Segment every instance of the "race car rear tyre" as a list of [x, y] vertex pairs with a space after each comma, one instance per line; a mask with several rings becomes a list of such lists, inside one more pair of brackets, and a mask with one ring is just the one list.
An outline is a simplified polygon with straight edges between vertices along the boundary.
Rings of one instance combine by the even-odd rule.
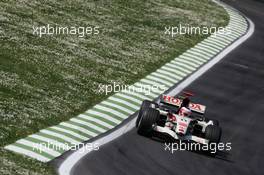
[[222, 132], [220, 127], [215, 125], [208, 125], [205, 130], [205, 139], [208, 139], [209, 141], [209, 143], [217, 143], [217, 145], [220, 141]]
[[151, 134], [153, 130], [153, 126], [157, 121], [159, 117], [160, 114], [158, 110], [152, 108], [148, 108], [144, 110], [143, 111], [142, 116], [140, 120], [139, 121], [138, 128], [137, 133], [138, 131], [138, 134], [146, 136], [151, 136]]
[[158, 104], [152, 101], [146, 100], [144, 100], [141, 105], [138, 115], [136, 122], [136, 127], [138, 127], [139, 122], [142, 116], [144, 110], [152, 106], [150, 105], [153, 105], [153, 107], [158, 107]]

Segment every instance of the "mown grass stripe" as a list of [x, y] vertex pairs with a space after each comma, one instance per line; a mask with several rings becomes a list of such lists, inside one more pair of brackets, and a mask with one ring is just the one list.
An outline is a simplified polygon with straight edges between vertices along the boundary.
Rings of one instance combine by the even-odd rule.
[[230, 25], [232, 25], [240, 27], [247, 27], [248, 25], [246, 22], [242, 21], [235, 20], [231, 22]]
[[119, 124], [120, 122], [120, 120], [115, 118], [115, 117], [110, 116], [109, 114], [105, 114], [105, 112], [103, 113], [99, 110], [97, 109], [93, 109], [93, 108], [85, 112], [88, 113], [96, 115], [103, 117], [107, 120], [116, 123], [114, 124]]
[[55, 158], [55, 157], [43, 151], [37, 150], [38, 149], [33, 149], [32, 147], [18, 143], [13, 143], [13, 145], [14, 145], [21, 148], [25, 149], [32, 152], [36, 152], [35, 153], [45, 157], [48, 159], [50, 159], [50, 160]]
[[143, 83], [139, 81], [140, 82], [134, 83], [136, 84], [132, 85], [139, 89], [141, 89], [144, 93], [144, 95], [151, 96], [151, 99], [155, 99], [153, 98], [157, 97], [157, 92], [153, 92], [149, 90], [151, 87], [151, 85], [144, 83]]
[[199, 58], [195, 58], [197, 59], [203, 62], [203, 63], [208, 61], [208, 56], [207, 55], [203, 55], [194, 51], [195, 50], [189, 49], [188, 52], [184, 53], [184, 54], [193, 56], [197, 56]]
[[50, 127], [45, 129], [46, 130], [57, 133], [61, 135], [65, 136], [74, 140], [78, 142], [82, 142], [83, 140], [77, 137], [65, 132], [60, 131], [56, 129]]
[[233, 42], [233, 41], [237, 39], [237, 37], [232, 35], [228, 35], [223, 37], [224, 38], [232, 39], [231, 40], [229, 44]]
[[206, 57], [197, 53], [190, 50], [189, 49], [187, 53], [186, 51], [183, 55], [193, 58], [195, 58], [197, 60], [201, 61], [203, 63], [207, 61], [208, 59], [208, 57]]
[[235, 30], [233, 31], [232, 31], [230, 35], [235, 36], [233, 37], [239, 38], [239, 37], [241, 34], [241, 32]]
[[171, 87], [174, 83], [172, 83], [169, 81], [165, 80], [162, 78], [157, 77], [153, 75], [148, 75], [145, 79], [149, 80], [150, 81], [154, 81], [161, 84], [165, 84], [167, 87]]
[[116, 114], [111, 113], [111, 112], [99, 109], [95, 108], [93, 108], [93, 110], [99, 112], [108, 116], [112, 118], [114, 118], [119, 121], [123, 121], [121, 120], [125, 119], [121, 117], [116, 115]]
[[169, 82], [173, 84], [177, 83], [177, 79], [172, 79], [169, 77], [162, 75], [163, 74], [159, 74], [155, 72], [150, 75], [163, 79], [164, 79]]
[[72, 122], [74, 122], [85, 125], [94, 129], [95, 130], [96, 130], [101, 133], [105, 132], [108, 130], [100, 127], [100, 126], [93, 124], [92, 124], [89, 122], [87, 122], [83, 120], [81, 120], [75, 117], [76, 118], [71, 119]]
[[90, 117], [98, 118], [96, 119], [106, 122], [104, 123], [108, 123], [108, 124], [113, 126], [113, 127], [117, 125], [118, 124], [110, 120], [100, 116], [101, 115], [98, 115], [94, 114], [89, 112], [91, 111], [85, 111], [87, 112], [83, 113], [83, 115], [92, 116]]
[[229, 42], [232, 41], [230, 38], [227, 38], [223, 36], [221, 36], [221, 38], [218, 36], [214, 37], [209, 38], [214, 41], [218, 40], [216, 41], [221, 42], [226, 46], [231, 43]]
[[244, 27], [248, 26], [248, 24], [240, 20], [234, 20], [229, 23], [229, 26], [232, 30], [232, 26]]
[[229, 24], [234, 21], [243, 22], [245, 23], [246, 21], [242, 18], [238, 17], [235, 15], [231, 14], [230, 17], [231, 18], [233, 19], [231, 20], [230, 20]]
[[49, 142], [55, 145], [57, 145], [57, 146], [65, 151], [68, 150], [68, 146], [64, 143], [62, 143], [56, 140], [49, 138], [45, 137], [35, 134], [31, 135], [30, 134], [29, 138], [33, 138], [44, 142]]
[[232, 15], [231, 17], [233, 17], [233, 18], [230, 22], [229, 24], [233, 22], [242, 22], [242, 26], [243, 25], [247, 24], [245, 20], [246, 19], [241, 18], [237, 18]]
[[172, 72], [175, 74], [176, 74], [182, 78], [182, 77], [186, 76], [186, 73], [188, 72], [180, 70], [180, 67], [176, 67], [178, 68], [168, 66], [168, 64], [165, 64], [164, 67], [163, 65], [161, 69]]
[[202, 47], [198, 45], [194, 48], [193, 49], [193, 50], [198, 51], [205, 53], [209, 54], [207, 55], [212, 57], [215, 56], [218, 51], [214, 50], [214, 52], [212, 49], [208, 49], [204, 47]]
[[79, 130], [72, 128], [69, 127], [64, 125], [56, 125], [56, 126], [61, 128], [67, 130], [71, 131], [83, 136], [84, 137], [88, 138], [92, 138], [92, 136]]
[[178, 74], [177, 75], [174, 71], [164, 68], [166, 67], [161, 66], [163, 67], [158, 70], [157, 71], [161, 73], [165, 74], [169, 76], [172, 76], [178, 79], [179, 80], [183, 79], [182, 78], [182, 76]]
[[111, 103], [112, 103], [127, 109], [131, 111], [135, 111], [134, 112], [137, 110], [133, 108], [126, 104], [116, 100], [117, 99], [113, 99], [109, 98], [105, 101]]
[[108, 108], [112, 108], [112, 109], [117, 111], [123, 114], [124, 115], [129, 116], [127, 115], [131, 115], [130, 111], [129, 113], [127, 109], [126, 111], [120, 108], [114, 107], [116, 106], [111, 106], [106, 103], [100, 103], [100, 105], [105, 107]]
[[211, 39], [207, 42], [218, 44], [221, 45], [218, 47], [225, 48], [230, 44], [229, 41], [224, 41], [224, 42], [221, 40], [220, 40], [213, 38], [209, 38]]
[[[188, 66], [184, 66], [179, 64], [178, 63], [174, 64], [170, 62], [171, 63], [167, 63], [166, 66], [171, 67], [169, 68], [175, 69], [179, 71], [181, 71], [188, 74], [192, 72], [194, 68], [191, 70]], [[186, 68], [183, 68], [184, 67]]]
[[117, 93], [116, 96], [119, 97], [120, 97], [131, 100], [131, 101], [135, 102], [135, 106], [138, 106], [140, 103], [141, 105], [142, 99], [135, 98], [131, 96], [129, 96], [123, 93]]
[[166, 75], [160, 73], [154, 72], [149, 75], [154, 76], [158, 78], [163, 79], [173, 84], [174, 84], [178, 82], [178, 79], [176, 78], [172, 78]]
[[39, 135], [43, 137], [49, 138], [54, 140], [58, 140], [57, 141], [62, 143], [66, 145], [73, 146], [74, 144], [63, 139], [59, 137], [52, 135], [41, 132], [37, 132], [39, 133], [36, 133], [36, 135]]
[[80, 117], [76, 117], [76, 119], [84, 121], [84, 122], [92, 124], [103, 129], [107, 131], [108, 130], [112, 128], [110, 128], [95, 122], [91, 120]]
[[148, 83], [152, 85], [152, 89], [151, 90], [161, 89], [161, 90], [165, 89], [169, 89], [167, 88], [171, 87], [165, 84], [163, 84], [157, 81], [146, 78], [142, 79], [141, 82], [143, 82]]
[[71, 129], [67, 127], [67, 128], [62, 125], [58, 125], [50, 127], [53, 128], [63, 132], [65, 132], [79, 138], [83, 140], [86, 140], [90, 138], [88, 135], [88, 137], [83, 135], [83, 133], [81, 133], [78, 131]]
[[246, 24], [242, 24], [241, 22], [237, 21], [233, 21], [230, 23], [230, 27], [233, 31], [235, 27], [238, 28], [246, 28], [249, 26]]
[[209, 51], [216, 54], [220, 52], [218, 51], [221, 51], [221, 49], [218, 49], [220, 48], [213, 46], [215, 47], [209, 46], [209, 44], [205, 42], [201, 43], [200, 43], [195, 47], [198, 49], [211, 50]]
[[76, 129], [88, 134], [94, 137], [98, 135], [97, 133], [91, 131], [81, 127], [78, 125], [71, 123], [69, 122], [71, 121], [69, 121], [61, 123], [61, 125]]
[[130, 105], [130, 106], [135, 109], [137, 109], [139, 105], [141, 102], [138, 100], [136, 100], [132, 98], [123, 96], [124, 95], [118, 94], [116, 94], [112, 97], [119, 99], [121, 99], [131, 104]]
[[20, 144], [25, 145], [32, 148], [34, 150], [39, 150], [40, 152], [44, 152], [54, 157], [60, 156], [62, 154], [60, 153], [59, 152], [49, 148], [48, 145], [41, 144], [41, 145], [37, 143], [30, 141], [26, 139], [21, 139], [16, 142], [16, 143]]
[[128, 99], [115, 96], [111, 96], [109, 99], [114, 101], [122, 103], [127, 106], [128, 106], [134, 110], [137, 110], [137, 103], [134, 102]]
[[207, 50], [211, 52], [216, 54], [217, 53], [221, 51], [221, 49], [215, 45], [213, 45], [207, 42], [204, 42], [197, 44], [196, 48], [198, 49], [202, 49]]
[[[133, 90], [131, 91], [124, 91], [120, 93], [125, 93], [123, 94], [129, 95], [129, 94], [139, 98], [140, 100], [151, 99], [153, 98], [147, 95], [145, 95], [141, 92], [138, 92]], [[130, 87], [134, 87], [136, 90], [136, 87], [132, 86]]]
[[6, 149], [17, 153], [26, 155], [34, 159], [36, 159], [43, 162], [47, 162], [51, 160], [52, 159], [43, 156], [39, 154], [29, 150], [16, 146], [13, 144], [3, 147]]
[[185, 69], [189, 71], [189, 73], [191, 73], [197, 69], [198, 65], [192, 66], [185, 64], [183, 60], [180, 60], [176, 62], [172, 62], [169, 64], [176, 66], [181, 67], [181, 69]]
[[77, 132], [73, 132], [73, 131], [66, 129], [56, 126], [54, 126], [50, 127], [60, 131], [65, 132], [79, 138], [82, 140], [86, 140], [90, 138], [86, 137], [85, 137]]
[[120, 92], [119, 94], [120, 94], [131, 97], [131, 98], [136, 99], [139, 101], [140, 101], [140, 104], [142, 100], [146, 99], [146, 98], [139, 96], [135, 95], [131, 93]]
[[180, 55], [180, 58], [184, 60], [189, 61], [193, 63], [195, 63], [199, 66], [200, 66], [204, 63], [202, 61], [196, 60], [196, 57], [192, 56], [192, 57], [185, 55]]
[[225, 10], [227, 10], [230, 17], [231, 18], [233, 19], [231, 20], [238, 19], [243, 19], [241, 16], [237, 14], [237, 12], [232, 11], [228, 9]]
[[[106, 101], [101, 102], [102, 104], [107, 105], [111, 107], [113, 107], [121, 110], [126, 112], [127, 113], [131, 114], [135, 112], [134, 111], [130, 109], [126, 108], [126, 106], [124, 106], [122, 105], [122, 106], [118, 104], [110, 102], [105, 100]], [[119, 103], [121, 104], [123, 103]]]
[[175, 79], [177, 81], [181, 80], [179, 79], [181, 78], [177, 76], [177, 77], [172, 74], [165, 71], [161, 69], [159, 69], [155, 72], [160, 74], [162, 74], [160, 75], [166, 76], [172, 79]]
[[28, 137], [24, 139], [27, 140], [28, 140], [37, 144], [42, 144], [48, 146], [48, 148], [56, 151], [60, 153], [61, 154], [65, 152], [65, 150], [61, 147], [60, 147], [57, 145], [47, 141], [43, 141], [32, 137]]
[[233, 32], [239, 32], [239, 35], [243, 34], [247, 31], [247, 27], [244, 28], [235, 26], [232, 28], [234, 28]]
[[154, 78], [148, 77], [149, 78], [144, 78], [144, 80], [141, 80], [144, 82], [153, 84], [153, 88], [152, 86], [153, 89], [160, 88], [162, 87], [163, 89], [167, 89], [172, 85], [167, 85], [169, 84], [165, 82], [166, 83], [162, 83], [164, 82], [163, 80], [159, 80]]
[[82, 124], [72, 121], [68, 121], [67, 123], [77, 126], [78, 126], [85, 129], [97, 134], [99, 134], [102, 133], [97, 130], [84, 124]]
[[195, 59], [201, 61], [202, 65], [203, 64], [207, 61], [205, 58], [201, 59], [201, 56], [197, 54], [194, 54], [190, 52], [186, 53], [182, 56], [184, 56]]
[[123, 118], [128, 117], [126, 115], [115, 110], [111, 108], [105, 107], [101, 105], [98, 105], [94, 106], [94, 109], [102, 110], [105, 111], [110, 112], [115, 115], [121, 117], [119, 118]]
[[194, 67], [189, 68], [191, 67], [185, 66], [183, 69], [183, 66], [178, 65], [180, 64], [174, 64], [170, 62], [170, 63], [165, 64], [165, 66], [171, 68], [171, 69], [175, 69], [179, 71], [182, 71], [184, 75], [186, 73], [190, 73], [193, 71], [190, 69]]
[[188, 52], [188, 54], [196, 55], [197, 56], [202, 60], [203, 58], [204, 62], [207, 62], [211, 57], [203, 53], [195, 51], [192, 49], [191, 48]]
[[226, 45], [230, 43], [230, 41], [233, 41], [229, 39], [231, 38], [224, 37], [226, 36], [218, 35], [213, 35], [215, 36], [211, 36], [210, 39], [210, 40], [215, 41], [219, 42], [217, 43], [221, 43], [225, 45]]
[[[148, 98], [148, 99], [152, 99], [157, 95], [155, 94], [149, 93], [145, 94], [147, 93], [143, 90], [146, 90], [144, 88], [146, 87], [142, 87], [138, 85], [138, 82], [136, 83], [131, 86], [134, 90], [133, 94], [134, 93], [137, 93], [139, 96], [139, 94]], [[132, 92], [127, 92], [130, 93]]]
[[194, 62], [189, 60], [187, 60], [181, 57], [179, 57], [176, 59], [171, 61], [171, 63], [178, 64], [176, 63], [180, 63], [193, 68], [195, 69], [201, 65], [201, 63]]
[[226, 36], [233, 39], [231, 40], [236, 40], [237, 38], [238, 37], [231, 35]]
[[65, 152], [65, 150], [61, 147], [60, 146], [50, 142], [41, 140], [31, 137], [27, 137], [23, 139], [27, 140], [31, 142], [34, 142], [36, 144], [42, 145], [61, 154]]
[[102, 120], [100, 120], [94, 117], [87, 114], [80, 114], [79, 113], [78, 118], [82, 118], [86, 120], [92, 121], [98, 124], [99, 125], [103, 126], [109, 129], [112, 129], [114, 126]]
[[190, 50], [193, 50], [195, 52], [206, 55], [210, 60], [214, 55], [215, 57], [215, 53], [211, 53], [206, 50], [202, 49], [193, 48]]
[[221, 42], [215, 41], [210, 38], [209, 38], [205, 41], [209, 44], [211, 44], [216, 46], [222, 50], [222, 49], [226, 47], [226, 45]]
[[203, 40], [205, 41], [201, 43], [201, 45], [205, 45], [214, 49], [219, 50], [218, 52], [220, 52], [222, 50], [222, 46], [217, 44], [215, 44], [211, 42], [207, 39], [205, 40], [207, 41]]
[[[150, 87], [149, 91], [152, 93], [156, 94], [158, 96], [164, 91], [158, 88], [157, 90], [156, 88], [155, 91], [151, 90], [151, 87], [154, 85], [146, 82], [139, 81], [141, 82], [138, 82], [142, 85], [149, 86]], [[159, 92], [156, 92], [157, 91]]]
[[56, 136], [61, 138], [71, 143], [75, 144], [75, 145], [80, 143], [80, 141], [76, 140], [73, 138], [67, 136], [58, 132], [52, 131], [48, 129], [50, 128], [45, 128], [47, 129], [40, 130], [40, 132], [45, 133], [47, 134]]
[[242, 28], [240, 29], [244, 28], [247, 28], [247, 25], [246, 24], [242, 25], [241, 22], [232, 21], [230, 24], [230, 26], [234, 31], [235, 26], [237, 28]]

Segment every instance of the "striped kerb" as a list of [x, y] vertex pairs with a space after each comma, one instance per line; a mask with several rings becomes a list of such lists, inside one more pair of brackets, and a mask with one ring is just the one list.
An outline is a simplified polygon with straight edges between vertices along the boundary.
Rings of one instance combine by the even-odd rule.
[[[39, 131], [39, 132], [22, 139], [16, 141], [15, 143], [5, 146], [6, 149], [34, 158], [43, 162], [47, 162], [59, 156], [69, 149], [70, 147], [88, 140], [115, 127], [139, 109], [141, 102], [145, 99], [151, 100], [155, 98], [165, 90], [176, 84], [194, 72], [210, 60], [225, 48], [247, 32], [248, 26], [246, 19], [238, 13], [229, 7], [223, 6], [229, 14], [230, 18], [228, 26], [231, 30], [231, 34], [227, 35], [222, 35], [218, 33], [212, 35], [198, 44], [194, 47], [190, 49], [152, 73], [131, 86], [130, 89], [139, 89], [135, 91], [123, 91], [115, 94], [104, 101], [83, 113], [73, 118], [68, 121], [62, 122], [57, 125]], [[148, 93], [140, 92], [141, 86], [146, 86], [163, 85], [165, 89], [157, 89], [154, 91], [149, 91]]]

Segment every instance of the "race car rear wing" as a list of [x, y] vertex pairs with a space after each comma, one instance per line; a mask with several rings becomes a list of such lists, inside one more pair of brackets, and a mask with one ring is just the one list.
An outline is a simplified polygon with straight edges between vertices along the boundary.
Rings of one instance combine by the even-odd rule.
[[[164, 95], [163, 95], [161, 99], [162, 102], [169, 104], [174, 105], [178, 107], [180, 107], [182, 102], [182, 99], [173, 97], [172, 96]], [[206, 106], [200, 104], [190, 103], [189, 106], [190, 110], [192, 110], [194, 112], [201, 113], [199, 114], [204, 114], [206, 109]]]

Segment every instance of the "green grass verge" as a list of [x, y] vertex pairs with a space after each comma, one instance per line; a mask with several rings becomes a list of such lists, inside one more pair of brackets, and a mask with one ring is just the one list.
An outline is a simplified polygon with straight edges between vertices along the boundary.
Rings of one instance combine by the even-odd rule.
[[[12, 153], [3, 149], [4, 146], [39, 130], [66, 120], [86, 110], [90, 107], [106, 98], [105, 94], [98, 94], [98, 85], [116, 82], [123, 84], [130, 84], [137, 81], [197, 43], [206, 37], [198, 35], [179, 35], [173, 38], [164, 34], [164, 26], [177, 26], [181, 24], [189, 24], [193, 26], [226, 26], [229, 18], [225, 10], [208, 0], [162, 0], [142, 1], [138, 0], [128, 1], [119, 0], [105, 1], [101, 0], [93, 1], [78, 0], [74, 1], [56, 0], [38, 1], [34, 0], [28, 1], [1, 0], [0, 5], [0, 147], [0, 174], [54, 174], [53, 170], [47, 165], [23, 156]], [[63, 26], [100, 26], [100, 34], [81, 38], [71, 35], [62, 35], [38, 37], [32, 34], [32, 26], [39, 26], [49, 24]]]

